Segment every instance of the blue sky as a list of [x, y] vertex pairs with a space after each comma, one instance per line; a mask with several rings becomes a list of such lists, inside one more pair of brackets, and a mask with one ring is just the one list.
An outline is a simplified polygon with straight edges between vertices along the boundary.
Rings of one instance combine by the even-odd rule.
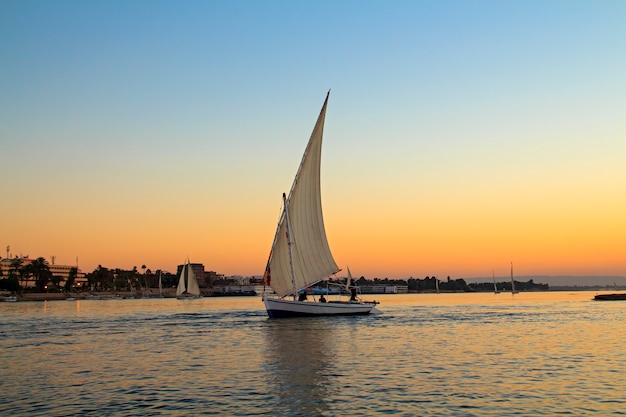
[[[225, 244], [234, 259], [221, 265], [217, 259], [229, 258], [205, 240], [196, 254], [221, 253], [205, 261], [236, 274], [239, 260], [263, 267], [283, 191], [288, 190], [307, 139], [327, 90], [331, 89], [324, 148], [323, 187], [327, 225], [344, 258], [365, 262], [348, 249], [351, 234], [389, 246], [389, 242], [420, 238], [436, 240], [474, 233], [463, 227], [480, 223], [501, 240], [506, 223], [489, 224], [488, 219], [470, 213], [511, 211], [527, 205], [533, 215], [508, 218], [512, 223], [544, 224], [552, 214], [565, 222], [550, 234], [584, 223], [584, 231], [600, 227], [589, 220], [597, 215], [617, 226], [603, 239], [621, 245], [626, 227], [618, 212], [626, 207], [626, 123], [626, 3], [622, 1], [185, 1], [4, 1], [0, 5], [0, 124], [3, 188], [19, 205], [1, 208], [7, 218], [34, 223], [50, 235], [69, 229], [69, 244], [34, 244], [37, 235], [11, 228], [2, 239], [25, 253], [74, 258], [74, 252], [88, 251], [84, 258], [97, 258], [83, 243], [89, 234], [106, 232], [97, 227], [103, 217], [112, 217], [107, 229], [139, 235], [161, 223], [185, 228], [198, 223], [200, 232], [228, 242], [228, 233], [246, 234], [252, 224], [265, 223], [265, 228], [249, 247]], [[398, 274], [420, 269], [430, 261], [408, 252], [406, 258], [381, 260], [379, 267], [368, 265], [372, 273], [383, 274], [397, 262], [407, 266]], [[363, 236], [344, 223], [356, 207], [367, 207]], [[463, 272], [463, 256], [453, 256], [431, 266]], [[181, 196], [191, 193], [191, 215], [180, 214]], [[389, 231], [388, 218], [400, 219], [401, 237]], [[612, 270], [626, 274], [626, 264], [611, 259]], [[27, 204], [36, 188], [44, 205]], [[504, 265], [522, 249], [511, 244]], [[581, 232], [572, 236], [587, 241], [602, 237]], [[184, 259], [183, 249], [172, 243], [172, 251]], [[78, 210], [77, 219], [64, 216], [67, 210]], [[597, 207], [608, 207], [608, 213], [596, 214]], [[362, 253], [378, 250], [374, 247], [363, 247]], [[540, 262], [528, 253], [528, 263]]]

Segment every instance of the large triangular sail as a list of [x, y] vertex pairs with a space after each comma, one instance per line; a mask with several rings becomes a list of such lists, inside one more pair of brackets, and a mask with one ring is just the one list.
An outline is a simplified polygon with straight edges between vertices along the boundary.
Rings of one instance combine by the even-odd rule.
[[285, 201], [265, 273], [266, 280], [279, 297], [283, 297], [314, 284], [339, 271], [330, 250], [325, 231], [322, 212], [320, 181], [321, 154], [324, 124], [329, 94], [328, 93], [308, 143], [303, 157], [289, 194]]

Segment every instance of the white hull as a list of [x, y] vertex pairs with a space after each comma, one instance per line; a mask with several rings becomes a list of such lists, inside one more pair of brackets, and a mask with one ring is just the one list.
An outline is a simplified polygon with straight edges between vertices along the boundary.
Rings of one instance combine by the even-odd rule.
[[376, 303], [325, 302], [327, 303], [317, 302], [286, 300], [278, 298], [265, 297], [264, 301], [268, 314], [270, 318], [276, 318], [306, 316], [341, 315], [357, 315], [376, 314], [380, 312], [375, 307]]
[[189, 300], [201, 298], [199, 295], [195, 295], [187, 293], [185, 293], [183, 294], [177, 295], [176, 298], [180, 300]]

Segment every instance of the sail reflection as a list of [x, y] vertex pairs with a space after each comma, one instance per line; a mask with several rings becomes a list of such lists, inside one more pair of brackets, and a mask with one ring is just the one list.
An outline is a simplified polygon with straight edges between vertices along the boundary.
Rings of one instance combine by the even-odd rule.
[[333, 388], [329, 383], [332, 371], [332, 347], [329, 342], [332, 333], [324, 329], [325, 319], [316, 319], [305, 318], [276, 321], [267, 321], [266, 344], [267, 360], [265, 364], [269, 382], [268, 391], [278, 399], [277, 407], [287, 415], [321, 415], [329, 410], [328, 400], [334, 396]]

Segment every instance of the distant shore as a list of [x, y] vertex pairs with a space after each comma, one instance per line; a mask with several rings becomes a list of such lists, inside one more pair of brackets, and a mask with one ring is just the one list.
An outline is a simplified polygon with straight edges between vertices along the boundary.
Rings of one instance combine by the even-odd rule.
[[[62, 293], [58, 292], [39, 293], [35, 292], [26, 292], [16, 295], [18, 301], [45, 301], [78, 300], [94, 300], [117, 299], [130, 299], [134, 298], [141, 299], [160, 298], [159, 290], [154, 289], [145, 295], [134, 294], [129, 291], [106, 291], [102, 292], [98, 291]], [[213, 297], [237, 295], [244, 296], [252, 296], [257, 295], [252, 293], [234, 293], [214, 292], [209, 291], [200, 293], [204, 297]], [[162, 298], [176, 298], [176, 288], [163, 289], [162, 294]], [[10, 293], [2, 293], [0, 297], [4, 298], [11, 295]]]
[[[146, 296], [134, 296], [130, 291], [115, 291], [99, 292], [95, 291], [93, 292], [49, 293], [38, 293], [30, 292], [17, 295], [17, 301], [30, 301], [37, 302], [50, 301], [75, 300], [95, 300], [118, 299], [128, 299], [135, 298], [139, 299], [160, 298], [158, 291], [152, 291]], [[626, 291], [626, 289], [622, 288], [592, 287], [572, 286], [574, 287], [557, 287], [551, 288], [547, 291], [520, 291], [523, 292], [548, 292], [571, 291], [595, 291], [599, 292]], [[257, 294], [230, 294], [205, 292], [201, 295], [204, 297], [216, 297], [232, 295], [245, 296], [253, 296]], [[163, 298], [176, 298], [176, 288], [163, 289]], [[436, 292], [428, 290], [420, 292], [410, 292], [407, 294], [431, 294]], [[441, 293], [466, 293], [470, 294], [477, 292], [454, 291], [441, 291]], [[8, 293], [0, 295], [0, 302], [5, 297], [11, 295]], [[502, 291], [503, 294], [511, 291]], [[489, 293], [486, 290], [481, 292]]]

